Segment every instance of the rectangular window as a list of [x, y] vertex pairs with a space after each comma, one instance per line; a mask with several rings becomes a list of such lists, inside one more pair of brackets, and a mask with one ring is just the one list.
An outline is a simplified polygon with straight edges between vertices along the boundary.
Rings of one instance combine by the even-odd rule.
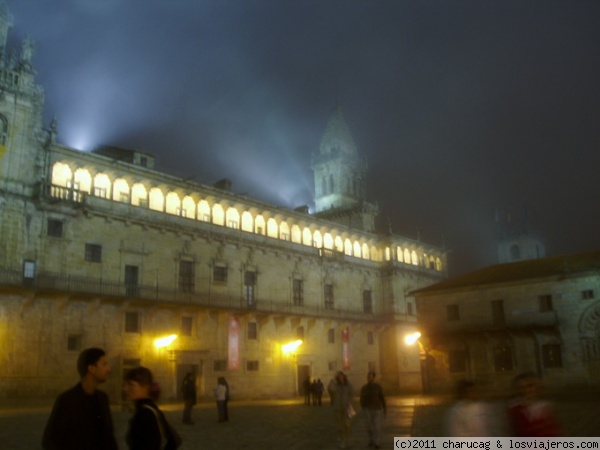
[[233, 220], [228, 220], [227, 225], [229, 228], [238, 229], [239, 227], [239, 223], [237, 221]]
[[120, 202], [129, 203], [129, 199], [130, 199], [129, 193], [125, 192], [120, 192], [119, 195], [119, 200]]
[[458, 321], [460, 317], [459, 314], [459, 306], [457, 305], [447, 305], [446, 308], [447, 320], [450, 321]]
[[244, 275], [244, 292], [246, 304], [248, 308], [255, 308], [256, 304], [255, 291], [257, 279], [257, 273], [254, 271], [246, 271]]
[[259, 361], [253, 360], [251, 361], [247, 361], [246, 364], [246, 370], [249, 371], [258, 371], [259, 369]]
[[541, 346], [543, 364], [545, 368], [559, 368], [563, 366], [562, 361], [561, 349], [559, 344], [547, 344]]
[[80, 351], [81, 349], [82, 334], [74, 334], [73, 335], [69, 335], [67, 339], [67, 350], [70, 351]]
[[247, 338], [250, 340], [256, 340], [257, 338], [258, 330], [257, 323], [255, 322], [249, 322], [247, 325]]
[[414, 310], [412, 302], [407, 302], [407, 315], [412, 316], [414, 315]]
[[148, 158], [146, 157], [140, 157], [140, 166], [145, 167], [149, 166], [148, 165]]
[[328, 370], [332, 372], [337, 370], [337, 362], [335, 361], [329, 361], [328, 364]]
[[194, 292], [195, 288], [195, 263], [192, 261], [180, 261], [179, 266], [179, 291], [186, 293], [190, 293]]
[[227, 283], [227, 267], [219, 266], [214, 266], [213, 269], [213, 280], [214, 282], [223, 283]]
[[48, 219], [47, 224], [47, 234], [48, 236], [60, 238], [63, 237], [63, 221], [59, 220], [52, 219]]
[[296, 330], [296, 335], [297, 339], [305, 340], [304, 339], [305, 333], [304, 328], [303, 326], [298, 326]]
[[185, 208], [177, 207], [176, 210], [176, 214], [181, 217], [187, 217], [187, 210]]
[[509, 346], [500, 346], [493, 349], [494, 365], [496, 371], [498, 372], [509, 371], [513, 370], [513, 366], [512, 351]]
[[181, 319], [181, 335], [184, 336], [192, 336], [193, 324], [193, 318], [188, 316], [183, 316]]
[[368, 372], [376, 372], [376, 363], [371, 361], [369, 361], [368, 364]]
[[220, 360], [214, 360], [213, 363], [213, 371], [218, 372], [223, 372], [227, 370], [227, 359], [224, 359]]
[[364, 290], [363, 293], [363, 309], [365, 313], [372, 313], [373, 311], [372, 298], [371, 290]]
[[294, 305], [298, 306], [302, 306], [303, 304], [303, 280], [298, 279], [294, 279], [293, 282], [293, 301]]
[[331, 343], [335, 343], [335, 329], [332, 328], [328, 330], [328, 342]]
[[125, 265], [125, 294], [127, 297], [131, 297], [135, 298], [139, 297], [139, 287], [138, 283], [139, 275], [139, 266]]
[[132, 333], [139, 333], [141, 328], [140, 323], [139, 312], [125, 312], [125, 332]]
[[586, 290], [581, 291], [581, 298], [585, 300], [586, 299], [593, 299], [594, 297], [594, 291], [590, 289]]
[[501, 326], [505, 325], [505, 318], [503, 300], [495, 300], [491, 302], [492, 308], [492, 315], [493, 325], [497, 326]]
[[333, 285], [331, 284], [326, 284], [324, 287], [324, 308], [329, 310], [334, 309], [334, 302]]
[[541, 295], [538, 297], [539, 307], [539, 312], [548, 312], [553, 311], [552, 299], [552, 295], [546, 294], [548, 295]]
[[148, 199], [146, 198], [139, 198], [138, 202], [138, 206], [146, 208], [148, 207]]
[[448, 364], [450, 373], [457, 373], [466, 371], [466, 352], [463, 350], [452, 350], [448, 352]]
[[100, 263], [102, 260], [102, 246], [95, 244], [89, 244], [85, 243], [85, 261], [92, 262]]
[[367, 341], [368, 345], [374, 345], [374, 333], [371, 331], [370, 330], [367, 334]]

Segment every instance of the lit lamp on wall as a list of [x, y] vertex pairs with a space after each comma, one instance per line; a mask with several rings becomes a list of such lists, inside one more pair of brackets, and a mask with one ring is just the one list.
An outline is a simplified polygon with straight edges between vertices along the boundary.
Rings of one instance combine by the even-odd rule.
[[421, 337], [421, 333], [417, 331], [416, 332], [408, 334], [405, 336], [404, 340], [407, 345], [411, 346], [417, 343], [419, 347], [420, 365], [422, 381], [423, 391], [425, 394], [429, 393], [429, 376], [427, 364], [428, 354], [428, 350], [427, 348], [420, 339]]
[[165, 337], [154, 339], [154, 344], [157, 349], [161, 349], [167, 347], [177, 338], [177, 334], [172, 334], [170, 335]]
[[282, 345], [282, 351], [285, 357], [290, 357], [291, 366], [293, 373], [294, 387], [293, 391], [297, 396], [298, 392], [298, 382], [297, 375], [298, 377], [297, 371], [295, 368], [295, 364], [297, 361], [297, 356], [296, 352], [298, 348], [304, 342], [299, 339], [298, 340]]

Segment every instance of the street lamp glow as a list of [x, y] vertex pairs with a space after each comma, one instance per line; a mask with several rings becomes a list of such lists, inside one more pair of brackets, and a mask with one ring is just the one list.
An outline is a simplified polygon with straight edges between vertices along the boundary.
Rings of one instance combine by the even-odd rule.
[[420, 332], [416, 332], [405, 336], [405, 343], [408, 345], [412, 345], [421, 337], [421, 333]]
[[282, 350], [284, 354], [288, 355], [294, 353], [300, 345], [302, 345], [303, 341], [301, 340], [296, 340], [296, 341], [286, 344], [282, 345]]
[[177, 337], [177, 335], [173, 334], [171, 335], [166, 337], [155, 339], [154, 344], [158, 349], [169, 346]]

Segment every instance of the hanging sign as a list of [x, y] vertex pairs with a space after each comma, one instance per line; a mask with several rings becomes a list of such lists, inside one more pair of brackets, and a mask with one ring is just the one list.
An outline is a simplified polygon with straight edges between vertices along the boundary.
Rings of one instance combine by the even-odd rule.
[[235, 317], [229, 317], [228, 328], [228, 370], [240, 370], [239, 342], [239, 320]]

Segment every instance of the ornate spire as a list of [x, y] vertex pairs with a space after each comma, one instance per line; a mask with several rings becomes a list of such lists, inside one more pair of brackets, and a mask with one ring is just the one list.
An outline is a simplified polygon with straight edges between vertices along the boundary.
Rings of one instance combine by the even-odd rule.
[[331, 153], [338, 153], [346, 154], [353, 157], [357, 157], [357, 151], [355, 143], [349, 128], [344, 118], [340, 107], [336, 106], [330, 119], [321, 142], [320, 149], [320, 153], [323, 155]]

